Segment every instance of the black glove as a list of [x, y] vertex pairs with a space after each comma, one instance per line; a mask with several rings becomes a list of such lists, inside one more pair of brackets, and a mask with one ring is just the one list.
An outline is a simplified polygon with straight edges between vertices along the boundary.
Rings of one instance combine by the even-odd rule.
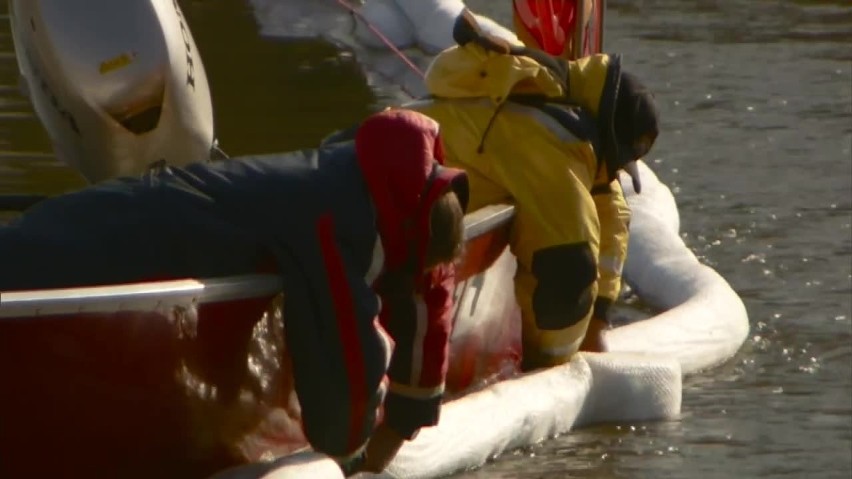
[[339, 464], [344, 476], [349, 477], [360, 472], [363, 468], [365, 462], [366, 456], [366, 450], [362, 450], [358, 455], [350, 459], [343, 463]]

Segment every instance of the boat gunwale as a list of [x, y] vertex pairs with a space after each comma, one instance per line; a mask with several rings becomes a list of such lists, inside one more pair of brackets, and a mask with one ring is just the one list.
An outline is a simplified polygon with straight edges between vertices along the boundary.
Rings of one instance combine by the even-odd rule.
[[196, 279], [184, 279], [86, 287], [9, 292], [0, 294], [0, 319], [24, 319], [42, 316], [68, 315], [69, 320], [80, 313], [115, 313], [121, 311], [149, 311], [182, 306], [187, 307], [274, 295], [281, 291], [281, 281], [279, 277], [269, 274], [253, 274], [218, 278]]
[[[179, 307], [187, 307], [274, 295], [282, 291], [282, 280], [274, 274], [247, 274], [227, 277], [165, 280], [94, 286], [5, 292], [0, 292], [0, 319], [24, 319], [38, 317], [66, 315], [70, 319], [80, 314], [97, 313], [113, 313], [121, 311], [148, 311]], [[464, 216], [464, 241], [469, 242], [500, 229], [510, 223], [514, 215], [514, 206], [504, 204], [486, 206]], [[480, 274], [488, 268], [480, 266]]]

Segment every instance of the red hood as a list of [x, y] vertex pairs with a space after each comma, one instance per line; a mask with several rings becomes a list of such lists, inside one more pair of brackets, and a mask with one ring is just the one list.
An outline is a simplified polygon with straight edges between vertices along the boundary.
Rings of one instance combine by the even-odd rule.
[[377, 212], [379, 233], [385, 253], [386, 268], [392, 270], [404, 264], [411, 253], [416, 253], [418, 261], [418, 271], [422, 270], [424, 256], [429, 235], [429, 214], [435, 201], [447, 188], [452, 187], [459, 196], [463, 209], [467, 206], [468, 188], [466, 174], [461, 170], [443, 167], [444, 154], [437, 122], [422, 114], [410, 110], [396, 109], [381, 112], [370, 117], [363, 122], [356, 133], [355, 144], [357, 156]]

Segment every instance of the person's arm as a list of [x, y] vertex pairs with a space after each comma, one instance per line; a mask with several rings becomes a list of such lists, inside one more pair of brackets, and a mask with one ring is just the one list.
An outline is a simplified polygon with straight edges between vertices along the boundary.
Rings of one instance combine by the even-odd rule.
[[315, 234], [307, 234], [301, 241], [289, 240], [287, 250], [282, 250], [278, 256], [284, 283], [283, 315], [286, 346], [291, 357], [294, 382], [301, 409], [303, 430], [313, 450], [329, 455], [343, 465], [359, 453], [373, 430], [385, 388], [383, 384], [390, 353], [390, 344], [377, 322], [379, 310], [378, 298], [356, 268], [350, 267], [355, 261], [347, 261], [350, 248], [339, 248], [333, 219], [326, 214], [317, 221]]
[[393, 288], [397, 291], [383, 295], [382, 323], [394, 339], [395, 347], [388, 373], [390, 385], [384, 404], [385, 408], [384, 422], [374, 433], [366, 450], [365, 471], [378, 472], [384, 469], [404, 442], [413, 438], [420, 428], [437, 424], [440, 410], [448, 364], [449, 339], [451, 330], [452, 296], [454, 285], [454, 267], [442, 264], [417, 281], [417, 293], [411, 294], [411, 286], [407, 294], [402, 288]]
[[581, 348], [585, 351], [600, 352], [605, 351], [605, 345], [602, 340], [602, 332], [609, 328], [608, 310], [618, 297], [621, 289], [622, 271], [626, 259], [629, 233], [630, 210], [625, 200], [620, 184], [617, 179], [607, 184], [603, 179], [591, 190], [601, 227], [598, 263], [599, 274], [598, 283], [598, 292], [591, 321]]

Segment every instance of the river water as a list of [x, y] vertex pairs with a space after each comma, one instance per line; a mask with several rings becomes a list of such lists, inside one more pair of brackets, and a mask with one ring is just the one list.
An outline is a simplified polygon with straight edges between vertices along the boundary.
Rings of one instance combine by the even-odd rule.
[[[545, 478], [568, 477], [621, 478], [704, 478], [852, 478], [852, 140], [852, 5], [846, 0], [744, 0], [694, 2], [686, 0], [609, 1], [604, 50], [623, 53], [625, 67], [642, 77], [656, 93], [663, 117], [663, 131], [648, 162], [673, 190], [680, 207], [683, 238], [699, 257], [726, 278], [742, 297], [750, 314], [751, 334], [740, 352], [724, 366], [684, 380], [683, 414], [678, 421], [589, 428], [501, 457], [481, 469], [456, 475], [460, 478]], [[284, 42], [260, 36], [249, 3], [207, 1], [181, 1], [204, 59], [213, 91], [217, 128], [222, 145], [232, 155], [278, 151], [312, 146], [330, 130], [350, 125], [381, 104], [384, 92], [369, 89], [353, 57], [319, 41]], [[16, 67], [6, 21], [0, 23], [0, 193], [60, 193], [83, 185], [79, 176], [54, 161], [45, 133], [17, 88]], [[508, 2], [470, 1], [480, 11], [505, 21]]]

